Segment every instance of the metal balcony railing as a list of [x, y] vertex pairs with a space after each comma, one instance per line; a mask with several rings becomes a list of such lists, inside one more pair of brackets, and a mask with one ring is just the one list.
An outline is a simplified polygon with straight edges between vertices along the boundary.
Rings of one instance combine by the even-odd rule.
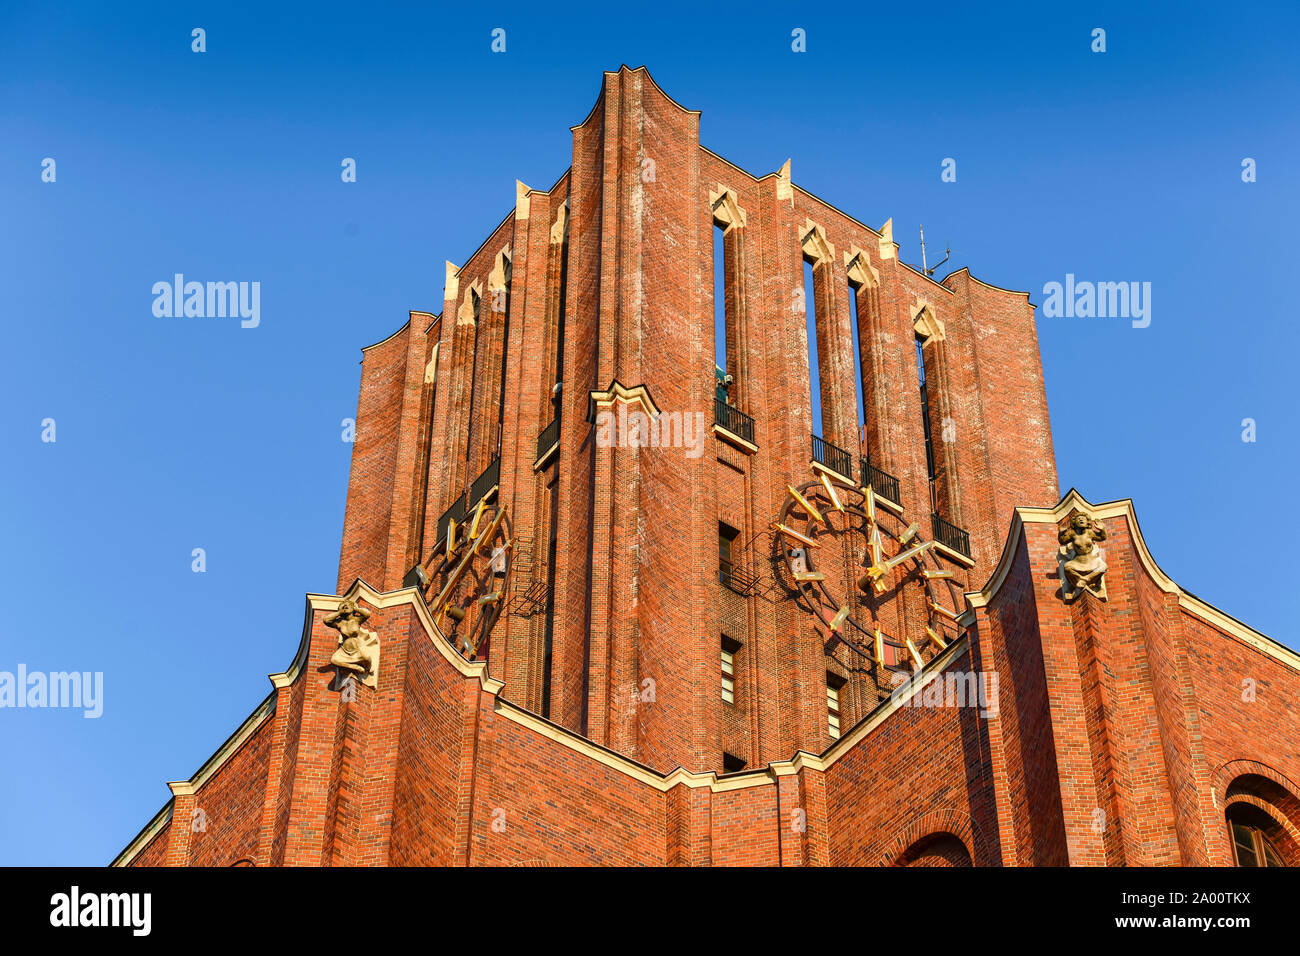
[[968, 558], [972, 557], [969, 535], [967, 531], [946, 521], [937, 513], [932, 513], [932, 527], [935, 540], [946, 547]]
[[435, 549], [440, 547], [444, 544], [450, 522], [454, 519], [458, 524], [463, 521], [467, 508], [464, 494], [447, 509], [439, 519], [437, 525], [437, 535], [434, 544]]
[[852, 476], [851, 456], [848, 452], [833, 445], [816, 435], [812, 435], [812, 450], [813, 460], [842, 476], [851, 480]]
[[759, 579], [745, 568], [728, 561], [721, 561], [719, 567], [719, 581], [734, 592], [747, 597], [753, 594], [759, 583]]
[[498, 457], [491, 462], [480, 476], [472, 483], [467, 504], [467, 511], [475, 506], [483, 498], [499, 485], [500, 475], [500, 458]]
[[898, 478], [872, 465], [868, 459], [860, 459], [860, 465], [861, 477], [863, 485], [872, 487], [874, 492], [894, 503], [901, 505], [900, 488]]
[[535, 462], [542, 462], [558, 443], [559, 420], [557, 416], [538, 434]]
[[754, 433], [754, 419], [720, 398], [715, 398], [715, 424], [751, 444], [755, 444]]

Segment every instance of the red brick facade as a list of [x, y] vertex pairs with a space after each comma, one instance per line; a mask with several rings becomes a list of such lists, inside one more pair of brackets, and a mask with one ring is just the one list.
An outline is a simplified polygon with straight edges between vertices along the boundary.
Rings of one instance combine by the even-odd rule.
[[[1031, 303], [960, 270], [939, 282], [900, 262], [887, 225], [876, 231], [792, 184], [788, 168], [756, 178], [699, 145], [698, 117], [663, 94], [643, 69], [607, 73], [596, 107], [574, 131], [572, 165], [548, 192], [519, 186], [515, 208], [462, 266], [449, 265], [441, 314], [415, 312], [397, 334], [365, 350], [337, 595], [310, 595], [300, 651], [267, 700], [118, 858], [129, 865], [813, 864], [1004, 865], [1230, 864], [1235, 859], [1225, 815], [1239, 804], [1267, 814], [1266, 838], [1287, 864], [1300, 864], [1300, 657], [1182, 591], [1150, 559], [1128, 502], [1097, 505], [1059, 493]], [[937, 539], [948, 524], [963, 530], [930, 551], [952, 615], [917, 671], [862, 664], [782, 586], [779, 513], [818, 455], [842, 484], [890, 488], [887, 519]], [[509, 516], [514, 549], [503, 604], [483, 661], [460, 655], [406, 573], [437, 550], [448, 508], [482, 487]], [[1106, 526], [1107, 598], [1062, 599], [1057, 532], [1080, 510]], [[342, 695], [331, 681], [339, 634], [324, 623], [346, 596], [360, 603], [383, 650], [377, 685]], [[641, 409], [705, 425], [695, 447], [644, 447], [600, 440], [597, 413]], [[715, 409], [714, 230], [724, 266], [727, 397]], [[936, 619], [920, 592], [899, 590], [879, 619], [900, 636]], [[819, 382], [820, 438], [849, 454], [846, 466], [816, 449], [812, 381]], [[966, 674], [992, 693], [955, 707]], [[731, 700], [720, 693], [719, 646], [730, 652]], [[828, 723], [828, 687], [836, 688], [840, 738]], [[720, 524], [736, 532], [720, 575]], [[810, 368], [807, 308], [813, 311], [818, 363]]]

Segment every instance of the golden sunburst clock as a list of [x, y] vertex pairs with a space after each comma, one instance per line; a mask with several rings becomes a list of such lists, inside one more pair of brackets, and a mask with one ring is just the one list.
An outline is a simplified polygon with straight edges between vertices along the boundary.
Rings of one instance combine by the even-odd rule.
[[951, 570], [943, 567], [935, 552], [935, 542], [921, 538], [918, 524], [882, 505], [871, 487], [857, 487], [814, 467], [813, 478], [797, 486], [789, 485], [775, 528], [785, 583], [802, 607], [815, 616], [829, 655], [840, 643], [880, 668], [916, 670], [961, 633], [955, 608], [961, 607], [961, 591]]
[[513, 547], [509, 519], [504, 506], [489, 502], [485, 495], [462, 521], [451, 520], [443, 537], [428, 562], [409, 571], [404, 584], [418, 586], [439, 628], [468, 660], [486, 657], [489, 636], [504, 607]]

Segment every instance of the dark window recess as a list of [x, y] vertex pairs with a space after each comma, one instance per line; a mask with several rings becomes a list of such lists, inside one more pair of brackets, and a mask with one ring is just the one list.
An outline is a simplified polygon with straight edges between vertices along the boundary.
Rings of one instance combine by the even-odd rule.
[[741, 555], [736, 543], [739, 533], [737, 529], [720, 521], [719, 526], [719, 582], [742, 596], [748, 597], [756, 591], [759, 582], [756, 576], [740, 563]]
[[827, 706], [828, 734], [833, 739], [839, 739], [842, 733], [841, 712], [841, 692], [846, 683], [844, 679], [833, 673], [827, 671]]
[[919, 334], [915, 339], [917, 367], [920, 385], [921, 409], [926, 457], [927, 471], [929, 482], [932, 509], [937, 508], [936, 485], [936, 466], [931, 426], [928, 390], [925, 371], [923, 350], [924, 340]]
[[734, 569], [733, 556], [736, 541], [739, 534], [738, 529], [720, 521], [718, 527], [719, 549], [719, 574], [721, 582], [726, 584]]
[[729, 704], [735, 704], [735, 679], [736, 657], [741, 647], [739, 642], [723, 634], [721, 638], [721, 685], [723, 701]]
[[1277, 822], [1265, 812], [1248, 804], [1235, 804], [1228, 811], [1228, 821], [1237, 867], [1285, 867], [1277, 849], [1265, 835], [1264, 830], [1278, 827]]
[[744, 770], [747, 765], [747, 761], [728, 753], [723, 752], [723, 773], [736, 773]]

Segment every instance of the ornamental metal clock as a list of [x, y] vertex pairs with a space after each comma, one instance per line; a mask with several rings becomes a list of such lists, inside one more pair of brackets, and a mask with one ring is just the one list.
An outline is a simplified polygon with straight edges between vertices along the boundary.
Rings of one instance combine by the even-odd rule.
[[490, 494], [479, 501], [463, 522], [452, 520], [429, 561], [408, 573], [404, 585], [419, 587], [439, 629], [464, 657], [472, 661], [486, 656], [489, 636], [504, 607], [513, 547], [509, 520], [505, 507], [488, 501]]
[[881, 505], [872, 488], [848, 485], [815, 468], [813, 478], [797, 486], [787, 485], [787, 495], [774, 528], [782, 556], [781, 569], [786, 587], [794, 594], [799, 605], [816, 617], [830, 655], [840, 643], [878, 668], [918, 669], [961, 633], [956, 611], [963, 596], [952, 571], [942, 567], [934, 551], [935, 542], [921, 538], [917, 525]]

